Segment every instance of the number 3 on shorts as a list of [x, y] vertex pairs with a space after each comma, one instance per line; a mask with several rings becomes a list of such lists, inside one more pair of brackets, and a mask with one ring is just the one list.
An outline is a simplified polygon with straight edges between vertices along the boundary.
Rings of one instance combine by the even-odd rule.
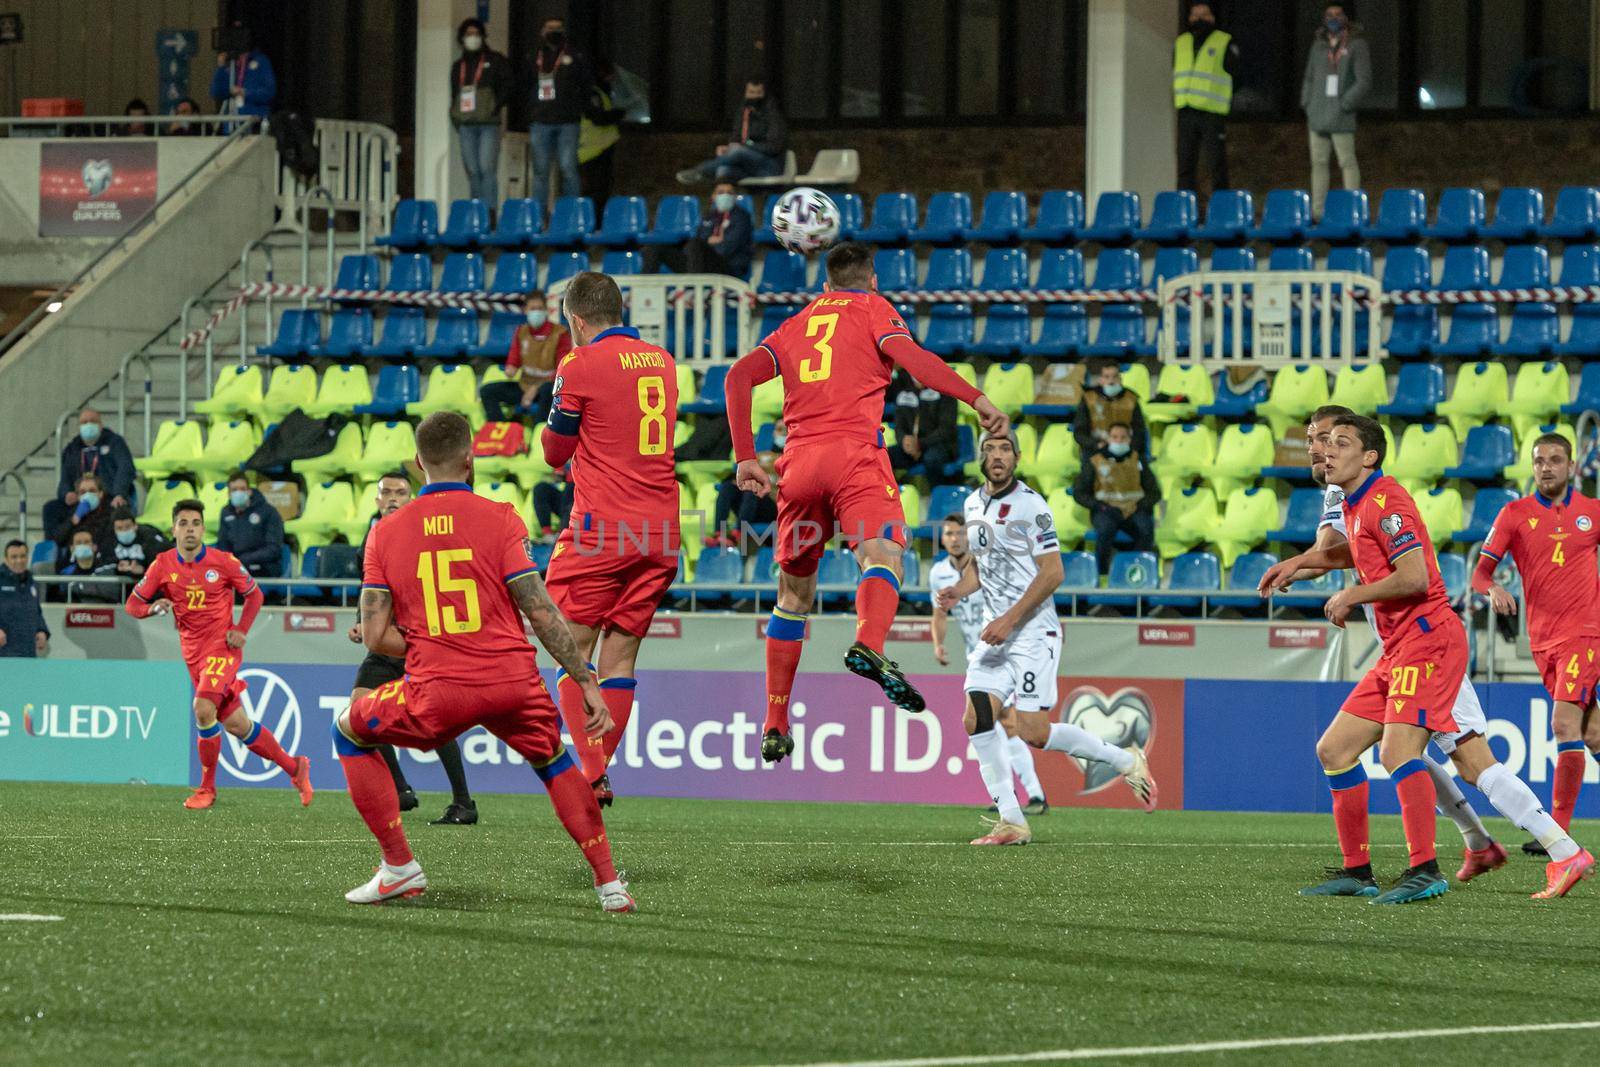
[[810, 317], [806, 327], [806, 338], [814, 338], [819, 332], [823, 335], [815, 341], [814, 346], [819, 356], [814, 360], [809, 357], [800, 361], [800, 381], [805, 382], [814, 382], [828, 379], [831, 374], [831, 362], [833, 353], [831, 342], [839, 319], [838, 312]]

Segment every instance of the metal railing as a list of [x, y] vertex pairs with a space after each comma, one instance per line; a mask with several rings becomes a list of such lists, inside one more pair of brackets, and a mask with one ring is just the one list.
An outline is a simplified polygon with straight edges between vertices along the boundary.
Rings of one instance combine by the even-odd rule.
[[[622, 291], [628, 324], [640, 332], [641, 339], [668, 349], [678, 361], [690, 360], [702, 363], [730, 360], [742, 355], [754, 345], [753, 289], [747, 282], [725, 275], [701, 274], [639, 274], [615, 276], [615, 280]], [[564, 280], [549, 288], [549, 295], [559, 299], [570, 280]]]
[[[0, 117], [0, 130], [11, 136], [49, 137], [53, 130], [69, 131], [60, 135], [75, 138], [125, 138], [145, 136], [195, 136], [226, 137], [230, 127], [236, 126], [242, 121], [257, 121], [236, 115], [193, 115], [98, 116]], [[135, 126], [152, 127], [152, 133], [129, 133], [128, 129]], [[191, 127], [198, 128], [194, 135], [183, 132]], [[42, 130], [47, 132], [30, 134], [29, 130]]]
[[15, 537], [28, 541], [27, 492], [27, 486], [25, 481], [16, 470], [0, 473], [0, 485], [4, 485], [7, 481], [14, 482], [18, 496], [18, 529]]
[[[362, 253], [367, 250], [369, 227], [376, 233], [388, 232], [398, 199], [399, 143], [394, 131], [375, 123], [320, 119], [315, 122], [314, 142], [319, 150], [318, 174], [310, 189], [322, 189], [330, 205], [329, 212], [357, 212]], [[285, 204], [298, 208], [292, 219], [294, 227], [306, 228], [308, 221], [303, 214], [308, 183], [286, 167], [279, 167], [278, 194]]]
[[[1163, 279], [1157, 289], [1161, 315], [1160, 358], [1167, 362], [1192, 362], [1211, 367], [1243, 363], [1276, 368], [1305, 362], [1374, 363], [1382, 361], [1381, 332], [1382, 288], [1377, 277], [1346, 271], [1204, 271]], [[1361, 314], [1366, 314], [1365, 338], [1357, 338], [1357, 323]], [[1188, 345], [1179, 345], [1179, 333], [1187, 329]]]

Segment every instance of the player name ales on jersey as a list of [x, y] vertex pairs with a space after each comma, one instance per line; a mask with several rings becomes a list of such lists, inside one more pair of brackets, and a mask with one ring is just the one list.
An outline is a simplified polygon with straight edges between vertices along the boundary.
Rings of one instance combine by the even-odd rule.
[[[992, 497], [985, 487], [971, 493], [963, 506], [969, 542], [978, 563], [984, 606], [984, 623], [990, 622], [1019, 603], [1038, 574], [1036, 556], [1060, 550], [1052, 513], [1043, 497], [1019, 480], [1008, 489]], [[1051, 600], [1047, 598], [1013, 633], [1019, 634], [1049, 631], [1059, 626]]]
[[[947, 613], [960, 629], [965, 647], [970, 654], [977, 644], [984, 625], [984, 602], [980, 596], [968, 596], [958, 601]], [[928, 576], [930, 591], [935, 594], [944, 589], [956, 585], [960, 579], [960, 573], [947, 556], [930, 567]]]

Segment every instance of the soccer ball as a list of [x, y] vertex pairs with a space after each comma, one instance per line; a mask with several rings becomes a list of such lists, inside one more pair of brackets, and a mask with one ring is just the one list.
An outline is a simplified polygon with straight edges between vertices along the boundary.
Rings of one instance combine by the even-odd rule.
[[830, 197], [815, 188], [801, 187], [782, 194], [772, 213], [771, 228], [779, 243], [788, 250], [804, 254], [818, 252], [832, 245], [839, 236], [841, 215], [837, 205]]

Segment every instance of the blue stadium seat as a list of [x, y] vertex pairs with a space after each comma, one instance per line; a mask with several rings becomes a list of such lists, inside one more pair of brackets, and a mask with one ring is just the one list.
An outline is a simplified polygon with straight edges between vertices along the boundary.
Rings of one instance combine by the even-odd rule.
[[392, 247], [400, 249], [412, 249], [428, 247], [438, 239], [438, 207], [433, 201], [401, 200], [396, 207], [390, 232], [375, 239], [374, 244], [381, 247]]
[[831, 549], [823, 553], [818, 565], [817, 578], [818, 585], [849, 586], [849, 591], [833, 592], [821, 594], [821, 602], [828, 607], [840, 607], [854, 600], [854, 587], [859, 581], [859, 567], [853, 553], [844, 549]]
[[1313, 487], [1292, 489], [1289, 497], [1283, 526], [1267, 533], [1266, 540], [1293, 544], [1309, 544], [1314, 542], [1322, 513], [1323, 489]]
[[383, 288], [392, 292], [409, 292], [430, 291], [434, 288], [431, 259], [425, 253], [403, 253], [394, 256], [390, 261], [388, 277], [385, 282]]
[[1445, 378], [1442, 366], [1435, 363], [1411, 363], [1400, 366], [1392, 401], [1378, 406], [1378, 415], [1415, 419], [1434, 414], [1436, 407], [1446, 399]]
[[491, 316], [488, 327], [481, 342], [468, 353], [472, 357], [493, 359], [499, 361], [504, 360], [507, 356], [516, 331], [526, 320], [521, 312], [494, 312]]
[[693, 237], [698, 229], [701, 217], [699, 200], [695, 197], [686, 195], [669, 195], [661, 198], [657, 205], [654, 225], [649, 231], [638, 236], [638, 244], [645, 246], [675, 246]]
[[478, 320], [476, 311], [466, 308], [444, 308], [436, 312], [436, 324], [433, 338], [426, 344], [414, 349], [413, 354], [418, 357], [444, 359], [462, 358], [472, 354], [479, 344]]
[[693, 585], [694, 592], [700, 597], [721, 600], [731, 595], [743, 582], [744, 560], [736, 548], [703, 548], [698, 557]]
[[1513, 305], [1505, 341], [1492, 345], [1493, 354], [1500, 356], [1550, 358], [1561, 354], [1560, 327], [1558, 309], [1554, 303], [1526, 302]]
[[1219, 372], [1216, 381], [1214, 402], [1197, 408], [1197, 415], [1227, 419], [1237, 419], [1253, 414], [1258, 406], [1267, 400], [1270, 386], [1267, 380], [1256, 381], [1245, 392], [1236, 392], [1227, 385], [1226, 372]]
[[501, 248], [525, 249], [533, 247], [543, 224], [543, 209], [540, 202], [529, 198], [509, 198], [503, 203], [496, 227], [482, 242], [486, 245]]
[[[1213, 249], [1209, 269], [1213, 271], [1235, 271], [1252, 272], [1257, 270], [1257, 260], [1254, 250], [1247, 246], [1218, 246]], [[1233, 345], [1234, 325], [1231, 307], [1224, 306], [1221, 310], [1222, 326], [1222, 345], [1224, 351], [1231, 354]], [[1242, 312], [1242, 349], [1246, 354], [1250, 351], [1252, 337], [1253, 309], [1247, 305]]]
[[589, 261], [586, 253], [577, 251], [552, 252], [547, 263], [545, 285], [547, 289], [566, 279], [589, 269]]
[[[1140, 304], [1109, 303], [1101, 306], [1098, 327], [1093, 342], [1081, 349], [1085, 355], [1093, 357], [1112, 356], [1122, 358], [1135, 354], [1137, 348], [1146, 344], [1144, 310]], [[1098, 290], [1113, 290], [1141, 288], [1141, 259], [1137, 250], [1132, 248], [1104, 248], [1095, 259], [1095, 274], [1091, 288]]]
[[476, 247], [490, 234], [488, 205], [477, 199], [463, 199], [452, 202], [444, 231], [440, 234], [437, 244], [450, 248], [461, 249]]
[[968, 345], [965, 350], [975, 355], [1004, 358], [1020, 354], [1030, 343], [1031, 322], [1027, 306], [1019, 304], [990, 304], [983, 315], [984, 326], [981, 339]]
[[1255, 271], [1257, 267], [1257, 258], [1254, 250], [1248, 247], [1219, 247], [1214, 249], [1210, 260], [1209, 269], [1215, 271]]
[[725, 380], [728, 368], [726, 365], [714, 365], [705, 371], [697, 398], [690, 401], [679, 401], [679, 412], [693, 414], [717, 414], [726, 411]]
[[1328, 192], [1322, 217], [1308, 230], [1307, 237], [1312, 240], [1325, 241], [1333, 245], [1348, 244], [1360, 241], [1370, 224], [1370, 211], [1368, 198], [1365, 190], [1351, 190], [1335, 189]]
[[377, 255], [346, 254], [340, 259], [334, 287], [347, 290], [373, 290], [379, 288], [381, 281], [381, 271]]
[[972, 288], [972, 262], [970, 252], [964, 248], [937, 248], [929, 256], [927, 273], [920, 287], [925, 290], [963, 290]]
[[988, 251], [984, 260], [983, 274], [979, 287], [987, 291], [1019, 290], [1028, 288], [1029, 263], [1026, 253], [1021, 248], [993, 248]]
[[1559, 238], [1565, 241], [1591, 242], [1600, 239], [1600, 186], [1570, 186], [1561, 189], [1558, 193], [1551, 219], [1543, 228], [1543, 235], [1548, 238]]
[[1137, 239], [1163, 245], [1186, 243], [1190, 240], [1199, 220], [1198, 202], [1194, 192], [1187, 190], [1171, 190], [1158, 193], [1154, 199], [1150, 221], [1136, 232]]
[[[1396, 305], [1393, 310], [1391, 330], [1387, 345], [1391, 354], [1400, 357], [1412, 357], [1426, 353], [1439, 340], [1439, 320], [1437, 307], [1430, 305]], [[1382, 276], [1382, 288], [1386, 291], [1432, 289], [1431, 263], [1427, 249], [1421, 246], [1390, 247], [1385, 258]]]
[[[1085, 305], [1077, 303], [1050, 303], [1045, 305], [1038, 338], [1023, 347], [1022, 355], [1061, 359], [1077, 355], [1088, 340], [1088, 318]], [[1084, 288], [1084, 258], [1078, 249], [1048, 248], [1040, 256], [1039, 271], [1034, 283], [1037, 289], [1077, 290]]]
[[916, 288], [916, 260], [912, 250], [902, 249], [879, 249], [874, 255], [874, 269], [877, 279], [877, 284], [880, 291], [912, 290]]
[[1236, 244], [1245, 241], [1254, 225], [1253, 199], [1249, 191], [1223, 189], [1213, 192], [1208, 203], [1205, 222], [1194, 232], [1195, 239], [1219, 245]]
[[1298, 189], [1277, 189], [1269, 191], [1264, 204], [1261, 222], [1250, 231], [1250, 240], [1278, 243], [1297, 243], [1306, 239], [1312, 223], [1311, 203], [1308, 192]]
[[483, 258], [478, 254], [457, 252], [447, 255], [436, 290], [446, 293], [466, 293], [483, 291], [485, 283], [485, 264]]
[[840, 240], [853, 240], [864, 225], [865, 209], [860, 196], [853, 193], [836, 193], [831, 195], [840, 211]]
[[[1571, 325], [1567, 340], [1558, 347], [1559, 354], [1587, 359], [1600, 357], [1600, 303], [1589, 302], [1573, 304], [1571, 311]], [[1600, 285], [1600, 247], [1592, 244], [1568, 244], [1564, 249], [1560, 282], [1562, 286]]]
[[807, 291], [807, 258], [800, 254], [779, 249], [766, 252], [762, 262], [761, 279], [756, 288], [757, 293], [790, 293]]
[[380, 339], [367, 347], [366, 355], [383, 358], [400, 358], [409, 356], [427, 343], [425, 311], [419, 307], [390, 307], [385, 314]]
[[975, 324], [973, 310], [970, 305], [941, 303], [933, 305], [929, 316], [927, 328], [921, 340], [922, 347], [938, 355], [946, 357], [967, 351], [974, 344]]
[[1600, 362], [1590, 362], [1583, 366], [1580, 376], [1575, 399], [1559, 408], [1562, 414], [1578, 415], [1588, 411], [1600, 412]]
[[742, 582], [743, 588], [733, 594], [732, 601], [735, 605], [744, 605], [757, 600], [757, 592], [768, 592], [775, 593], [777, 578], [777, 570], [773, 546], [763, 545], [752, 559], [749, 576]]
[[1272, 249], [1269, 255], [1268, 271], [1307, 271], [1315, 269], [1315, 260], [1311, 249], [1307, 246], [1289, 245], [1280, 245]]
[[[1496, 305], [1487, 303], [1458, 304], [1451, 310], [1449, 335], [1447, 340], [1431, 342], [1421, 351], [1465, 359], [1475, 359], [1491, 353], [1499, 338], [1498, 329], [1499, 319]], [[1490, 261], [1487, 249], [1481, 245], [1453, 245], [1447, 248], [1439, 281], [1434, 288], [1442, 291], [1484, 289], [1490, 285]]]
[[1077, 240], [1085, 224], [1086, 214], [1082, 193], [1077, 190], [1047, 190], [1041, 195], [1034, 224], [1023, 228], [1021, 236], [1024, 241], [1040, 242], [1048, 246], [1062, 245]]
[[[312, 545], [303, 550], [299, 577], [303, 579], [315, 579], [318, 574], [319, 562], [322, 546]], [[321, 586], [304, 582], [297, 582], [288, 589], [291, 596], [304, 599], [316, 599], [325, 595], [326, 590]], [[292, 566], [281, 570], [285, 576], [293, 576]]]
[[[648, 205], [642, 196], [612, 196], [605, 203], [599, 228], [584, 235], [583, 242], [591, 247], [622, 248], [636, 246], [641, 236], [649, 230]], [[559, 203], [556, 216], [559, 217]]]
[[1469, 588], [1469, 578], [1465, 557], [1459, 553], [1449, 552], [1440, 552], [1437, 559], [1442, 579], [1452, 606], [1459, 607]]
[[[1157, 249], [1148, 284], [1148, 288], [1158, 288], [1160, 281], [1199, 271], [1198, 254], [1192, 246], [1164, 246]], [[1180, 351], [1186, 351], [1190, 342], [1189, 328], [1191, 313], [1187, 302], [1180, 302], [1175, 311], [1176, 331], [1175, 346]], [[1162, 321], [1158, 316], [1155, 332], [1147, 342], [1138, 346], [1135, 353], [1141, 356], [1155, 356], [1159, 349]]]
[[1479, 481], [1498, 479], [1505, 468], [1516, 462], [1515, 442], [1509, 425], [1488, 424], [1473, 427], [1469, 430], [1463, 445], [1459, 464], [1443, 471], [1446, 478]]
[[906, 325], [914, 339], [919, 339], [921, 335], [918, 316], [914, 305], [907, 303], [893, 305]]
[[1442, 291], [1484, 289], [1490, 287], [1491, 281], [1490, 257], [1486, 246], [1473, 244], [1452, 246], [1446, 250], [1439, 280], [1435, 288]]
[[338, 359], [346, 359], [364, 355], [374, 338], [374, 322], [372, 309], [365, 307], [345, 307], [335, 311], [330, 324], [327, 339], [313, 355]]
[[1276, 555], [1266, 552], [1246, 552], [1236, 559], [1229, 575], [1228, 586], [1229, 592], [1244, 602], [1254, 601], [1259, 604], [1259, 599], [1255, 591], [1267, 571], [1280, 560]]
[[1495, 287], [1504, 289], [1549, 287], [1551, 280], [1551, 268], [1548, 250], [1542, 245], [1535, 244], [1509, 245], [1504, 251], [1499, 279]]
[[1370, 275], [1374, 273], [1373, 257], [1370, 249], [1359, 246], [1337, 246], [1330, 249], [1325, 268], [1331, 271], [1350, 271]]
[[547, 229], [533, 237], [532, 244], [538, 247], [561, 247], [568, 248], [580, 246], [587, 235], [595, 230], [595, 213], [592, 198], [563, 196], [555, 201]]
[[[1192, 589], [1215, 592], [1221, 589], [1221, 567], [1218, 558], [1213, 553], [1202, 551], [1191, 551], [1179, 555], [1170, 563], [1166, 589]], [[1201, 596], [1159, 595], [1148, 598], [1147, 602], [1153, 606], [1162, 606], [1183, 609], [1198, 609], [1201, 605]]]
[[[795, 305], [767, 305], [763, 308], [759, 330], [759, 337], [766, 338], [800, 309]], [[908, 327], [912, 320], [908, 320]]]
[[291, 309], [283, 312], [279, 322], [277, 332], [271, 343], [257, 347], [256, 353], [262, 357], [291, 359], [312, 355], [318, 351], [322, 344], [320, 313], [313, 309]]
[[[1099, 578], [1097, 564], [1093, 555], [1085, 551], [1062, 552], [1063, 579], [1060, 587], [1072, 589], [1091, 589], [1097, 587]], [[1073, 598], [1068, 594], [1057, 593], [1054, 598], [1058, 607], [1068, 607]]]
[[903, 192], [880, 193], [875, 200], [870, 224], [863, 227], [857, 234], [857, 240], [880, 245], [898, 245], [906, 243], [911, 232], [916, 227], [917, 203], [914, 194]]
[[1023, 192], [993, 190], [986, 193], [978, 225], [965, 228], [961, 235], [964, 240], [984, 243], [991, 246], [1014, 245], [1020, 241], [1023, 228], [1027, 226], [1028, 212], [1026, 196]]
[[1422, 189], [1411, 188], [1386, 189], [1380, 198], [1377, 219], [1363, 229], [1363, 237], [1388, 242], [1412, 242], [1422, 238], [1427, 218], [1426, 196]]
[[538, 289], [538, 264], [535, 256], [528, 252], [506, 252], [500, 254], [496, 261], [493, 282], [489, 291], [498, 295], [522, 296]]
[[1095, 272], [1091, 288], [1097, 290], [1115, 290], [1140, 288], [1142, 283], [1141, 257], [1136, 249], [1128, 248], [1102, 249], [1095, 259]]
[[1453, 533], [1450, 540], [1463, 544], [1472, 544], [1486, 539], [1501, 509], [1519, 497], [1515, 490], [1499, 488], [1480, 488], [1473, 499], [1470, 517], [1466, 527]]
[[1044, 251], [1039, 258], [1038, 272], [1033, 283], [1036, 289], [1078, 290], [1084, 288], [1086, 273], [1084, 256], [1079, 249], [1051, 248]]
[[[1114, 590], [1151, 590], [1159, 588], [1160, 576], [1156, 555], [1150, 552], [1118, 551], [1113, 558], [1106, 588]], [[1098, 594], [1088, 597], [1090, 603], [1121, 607], [1133, 607], [1136, 603], [1136, 596], [1109, 596]]]
[[1487, 214], [1484, 193], [1480, 188], [1452, 187], [1444, 190], [1440, 198], [1434, 223], [1426, 229], [1426, 235], [1433, 239], [1451, 243], [1477, 240], [1481, 229], [1486, 223]]
[[1290, 593], [1280, 593], [1273, 596], [1272, 603], [1275, 607], [1296, 609], [1304, 611], [1320, 611], [1327, 600], [1334, 594], [1344, 588], [1346, 571], [1342, 570], [1333, 570], [1312, 581], [1296, 583]]
[[964, 230], [971, 227], [973, 221], [970, 195], [964, 192], [938, 192], [931, 196], [928, 203], [924, 223], [910, 234], [910, 240], [918, 243], [945, 244], [961, 240]]
[[1533, 241], [1537, 238], [1544, 223], [1544, 204], [1542, 191], [1535, 188], [1511, 187], [1500, 190], [1493, 221], [1481, 228], [1481, 237], [1501, 240], [1509, 244]]
[[642, 273], [644, 264], [643, 253], [637, 250], [625, 249], [610, 249], [603, 255], [600, 269], [601, 273], [614, 276], [629, 275]]
[[[761, 206], [759, 215], [752, 210], [752, 218], [754, 222], [754, 243], [759, 246], [778, 246], [779, 243], [771, 228], [771, 217], [780, 197], [775, 195], [767, 198]], [[748, 200], [747, 194], [739, 195]]]
[[928, 501], [927, 516], [934, 521], [918, 527], [916, 536], [927, 538], [935, 536], [937, 525], [946, 515], [962, 513], [966, 499], [970, 492], [969, 488], [962, 485], [945, 484], [935, 486], [929, 494]]
[[408, 404], [418, 402], [421, 397], [421, 380], [419, 368], [414, 364], [389, 364], [380, 368], [373, 392], [373, 399], [370, 403], [358, 406], [354, 412], [359, 415], [399, 416], [404, 414]]
[[1126, 191], [1103, 192], [1098, 199], [1092, 223], [1079, 232], [1080, 239], [1105, 245], [1124, 245], [1131, 242], [1142, 221], [1140, 199], [1138, 193]]

